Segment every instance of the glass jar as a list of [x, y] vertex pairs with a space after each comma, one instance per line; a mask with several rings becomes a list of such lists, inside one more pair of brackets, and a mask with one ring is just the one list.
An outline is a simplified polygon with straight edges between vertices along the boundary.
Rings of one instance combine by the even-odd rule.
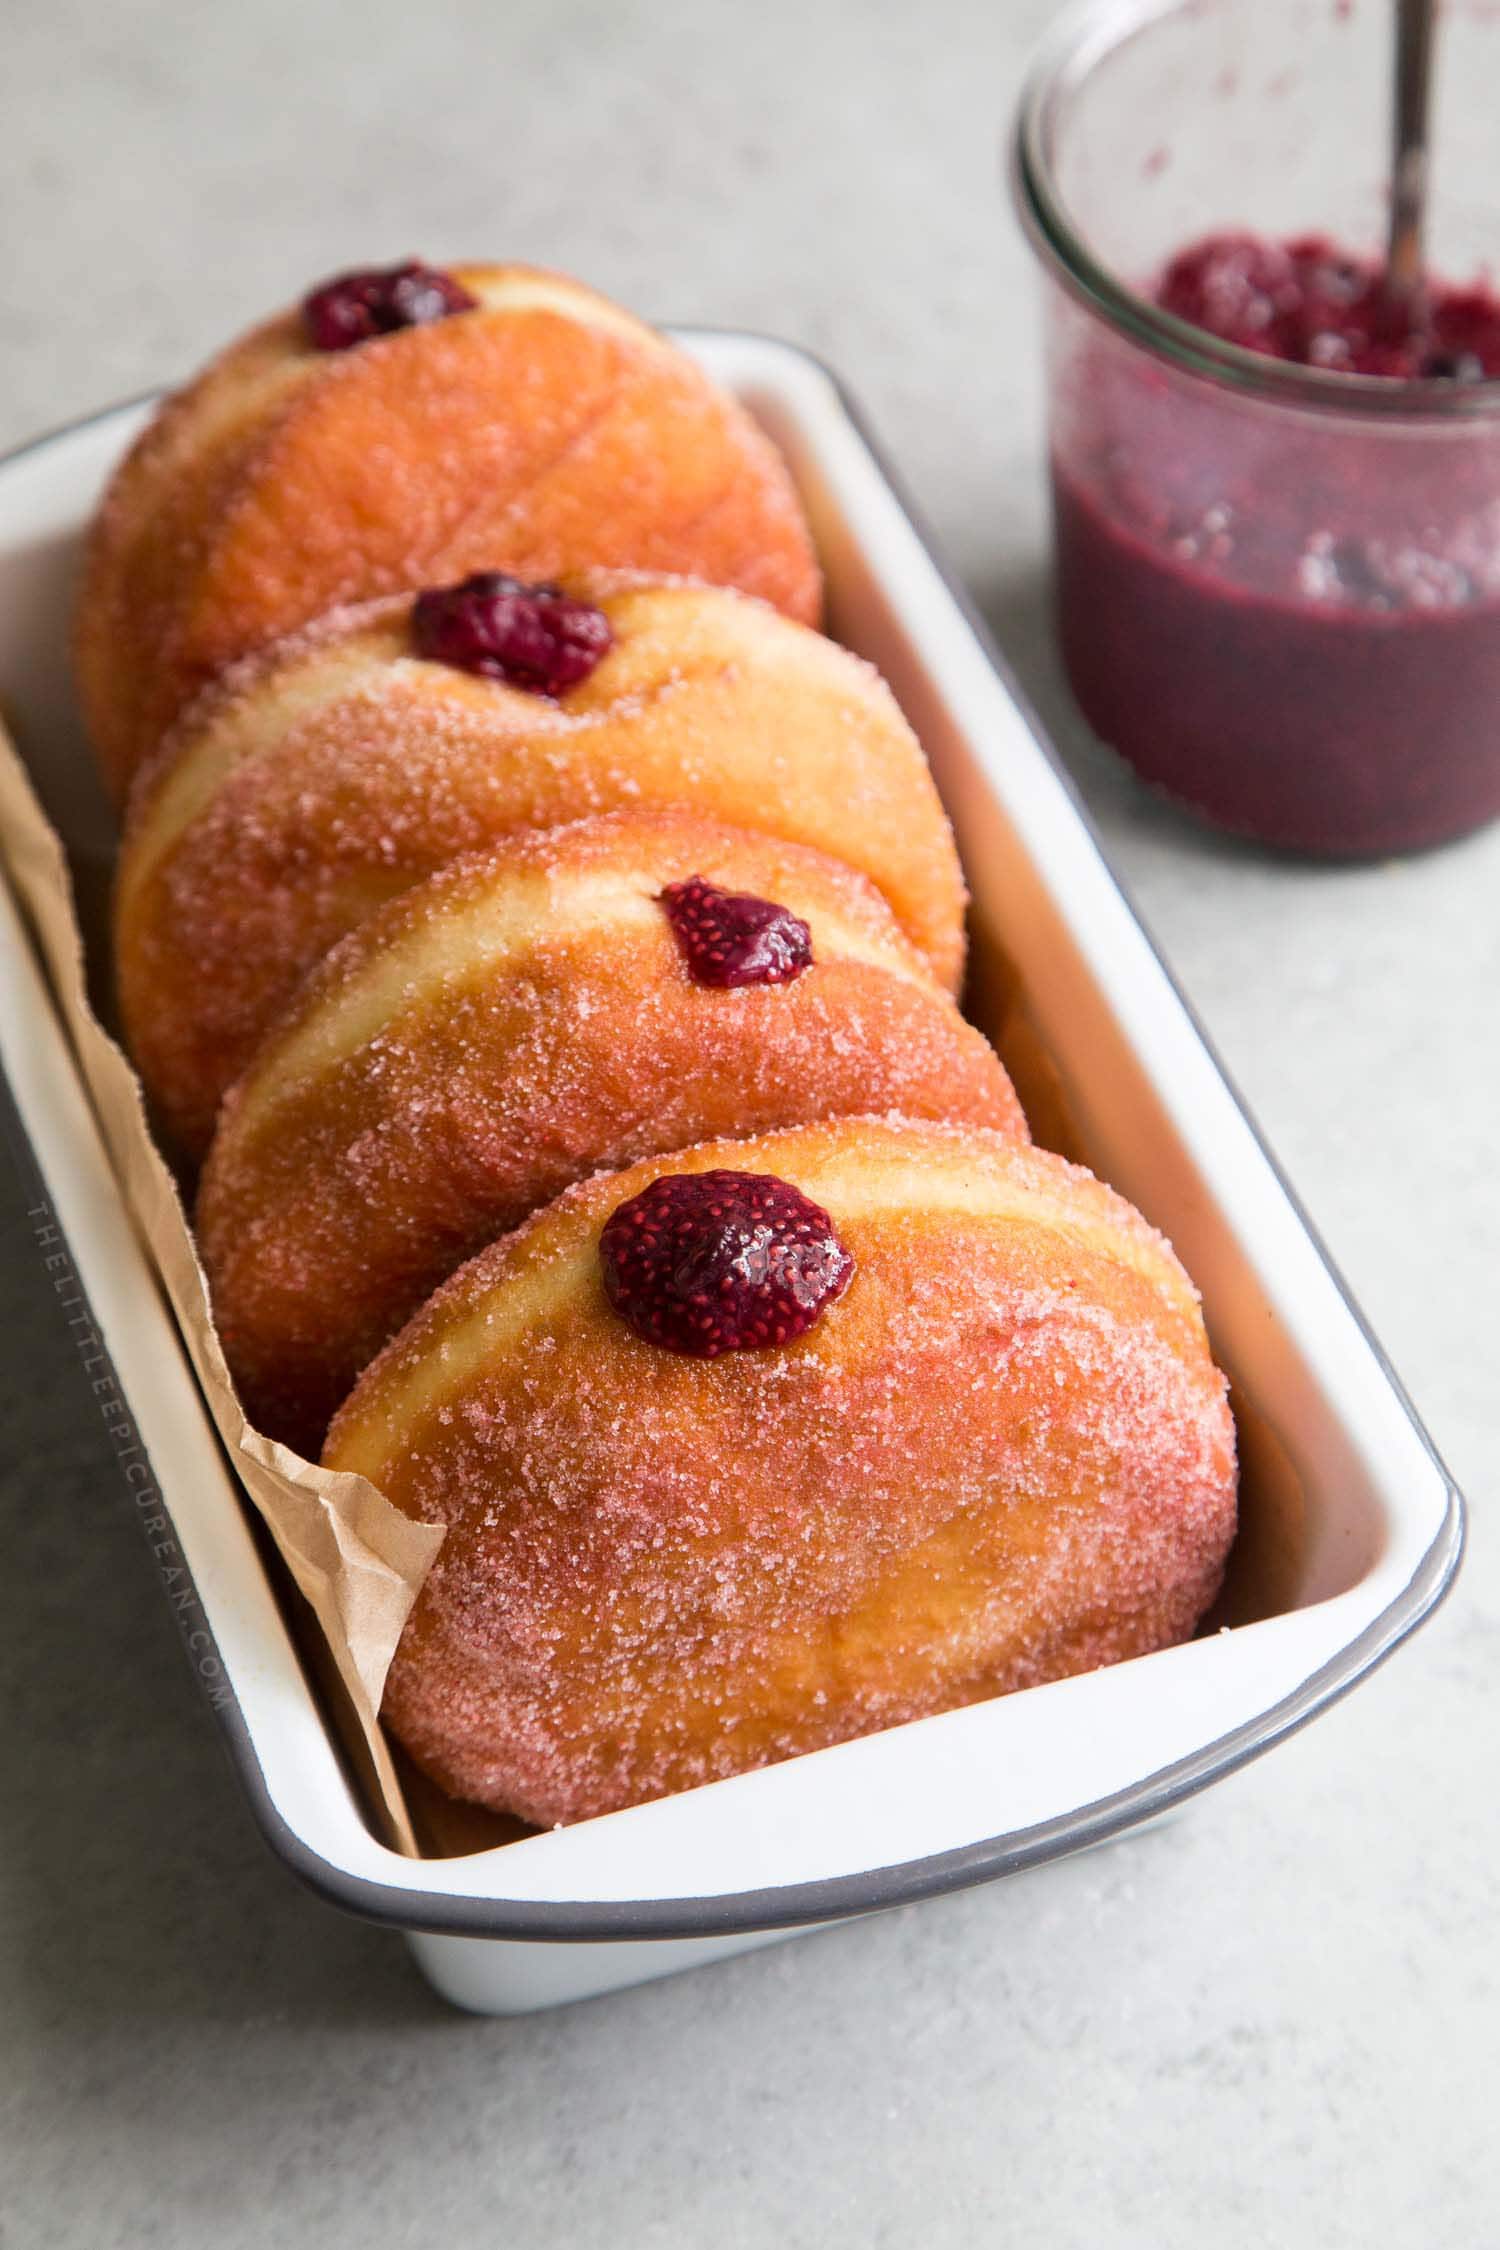
[[[1500, 814], [1500, 381], [1388, 380], [1284, 362], [1217, 339], [1158, 308], [1147, 292], [1175, 251], [1224, 230], [1279, 242], [1314, 233], [1366, 259], [1379, 256], [1386, 224], [1393, 5], [1357, 0], [1099, 0], [1063, 19], [1023, 98], [1013, 155], [1017, 201], [1045, 271], [1058, 623], [1068, 676], [1087, 719], [1148, 781], [1218, 825], [1275, 845], [1341, 857], [1386, 854], [1452, 839]], [[1428, 259], [1433, 274], [1469, 283], [1500, 244], [1500, 144], [1495, 140], [1493, 87], [1500, 81], [1500, 12], [1487, 0], [1451, 0], [1440, 21]]]

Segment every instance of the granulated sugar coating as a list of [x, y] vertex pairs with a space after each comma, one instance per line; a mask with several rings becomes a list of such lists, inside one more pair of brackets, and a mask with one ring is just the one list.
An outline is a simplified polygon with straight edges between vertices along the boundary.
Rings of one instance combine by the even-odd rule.
[[[446, 1789], [544, 1825], [580, 1819], [927, 1713], [1115, 1661], [1185, 1639], [1215, 1594], [1235, 1524], [1235, 1454], [1223, 1380], [1209, 1358], [1194, 1290], [1164, 1241], [1114, 1193], [1061, 1159], [981, 1131], [866, 1118], [700, 1148], [581, 1184], [459, 1272], [377, 1360], [333, 1425], [325, 1462], [365, 1473], [408, 1513], [449, 1527], [391, 1668], [384, 1713], [413, 1756]], [[725, 1169], [774, 1173], [826, 1209], [855, 1263], [852, 1280], [811, 1331], [783, 1349], [684, 1360], [644, 1343], [609, 1306], [599, 1277], [598, 1236], [613, 1210], [660, 1175]]]
[[337, 606], [494, 568], [545, 581], [587, 565], [672, 572], [739, 587], [810, 623], [820, 614], [820, 576], [795, 489], [780, 457], [744, 410], [666, 339], [578, 282], [518, 266], [461, 265], [445, 274], [475, 309], [373, 337], [350, 350], [318, 351], [298, 310], [274, 319], [232, 346], [154, 419], [112, 482], [92, 535], [78, 620], [77, 660], [86, 718], [114, 788], [122, 790], [192, 694], [226, 667]]
[[[372, 1356], [455, 1266], [581, 1176], [707, 1139], [876, 1109], [971, 1122], [1026, 1136], [1019, 1103], [991, 1047], [959, 1014], [865, 879], [827, 855], [685, 812], [621, 813], [522, 837], [456, 864], [371, 915], [312, 975], [226, 1103], [202, 1181], [196, 1221], [221, 1333], [247, 1409], [259, 1427], [315, 1453], [332, 1412]], [[707, 869], [733, 892], [774, 892], [813, 935], [815, 961], [786, 982], [724, 990], [698, 983], [683, 960], [658, 897], [676, 878]]]
[[943, 982], [956, 989], [963, 961], [963, 887], [952, 838], [920, 749], [889, 691], [867, 664], [760, 603], [718, 589], [580, 575], [571, 586], [606, 614], [614, 644], [586, 679], [553, 701], [414, 656], [406, 597], [338, 617], [230, 677], [193, 710], [134, 792], [117, 884], [116, 949], [121, 1009], [131, 1050], [172, 1134], [195, 1155], [205, 1148], [219, 1102], [310, 967], [375, 907], [459, 856], [519, 832], [619, 809], [688, 805], [715, 818], [819, 847], [836, 837], [839, 854], [871, 880]]

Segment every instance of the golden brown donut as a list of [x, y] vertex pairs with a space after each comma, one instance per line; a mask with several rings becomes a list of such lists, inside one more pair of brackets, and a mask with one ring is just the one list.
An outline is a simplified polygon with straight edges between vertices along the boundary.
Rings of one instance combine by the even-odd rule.
[[413, 655], [407, 597], [336, 617], [228, 678], [193, 709], [134, 793], [117, 879], [115, 929], [118, 990], [127, 1041], [171, 1134], [196, 1155], [207, 1145], [219, 1101], [308, 969], [374, 907], [458, 856], [517, 833], [619, 808], [690, 804], [710, 816], [835, 851], [873, 880], [943, 981], [956, 989], [963, 957], [963, 886], [949, 830], [919, 745], [873, 668], [765, 605], [720, 589], [582, 578], [570, 583], [605, 612], [615, 644], [581, 683], [552, 699]]
[[495, 567], [542, 579], [589, 564], [678, 573], [744, 588], [809, 623], [817, 620], [821, 586], [809, 534], [785, 465], [745, 411], [667, 339], [575, 280], [521, 266], [473, 264], [448, 268], [475, 308], [330, 352], [314, 348], [302, 310], [288, 310], [237, 341], [156, 416], [110, 484], [91, 537], [77, 623], [77, 662], [85, 715], [111, 783], [119, 793], [190, 695], [228, 665], [339, 605]]
[[[1235, 1522], [1234, 1445], [1223, 1380], [1209, 1356], [1195, 1292], [1167, 1244], [1116, 1194], [1061, 1159], [989, 1132], [890, 1121], [846, 1120], [678, 1153], [580, 1184], [460, 1270], [370, 1367], [331, 1427], [324, 1463], [364, 1474], [406, 1513], [448, 1528], [398, 1647], [383, 1712], [417, 1763], [448, 1791], [544, 1825], [575, 1821], [925, 1714], [1146, 1652], [1186, 1638], [1216, 1592]], [[664, 1306], [624, 1265], [626, 1318], [605, 1291], [604, 1227], [717, 1303], [728, 1267], [707, 1268], [647, 1214], [660, 1196], [682, 1197], [714, 1225], [726, 1169], [781, 1205], [789, 1182], [829, 1216], [837, 1239], [801, 1243], [799, 1272], [827, 1294], [806, 1331], [785, 1345], [684, 1357], [636, 1330]]]
[[[691, 1143], [845, 1114], [890, 1111], [970, 1122], [1026, 1137], [1020, 1107], [994, 1051], [959, 1015], [865, 879], [826, 855], [681, 812], [614, 815], [528, 836], [452, 866], [373, 915], [322, 962], [226, 1101], [201, 1183], [196, 1222], [219, 1329], [247, 1411], [259, 1427], [315, 1454], [331, 1415], [375, 1353], [459, 1263], [580, 1177]], [[700, 959], [692, 939], [715, 936], [746, 897], [786, 908], [794, 922], [750, 910], [738, 956], [711, 942]], [[717, 987], [699, 976], [760, 972], [778, 980]]]

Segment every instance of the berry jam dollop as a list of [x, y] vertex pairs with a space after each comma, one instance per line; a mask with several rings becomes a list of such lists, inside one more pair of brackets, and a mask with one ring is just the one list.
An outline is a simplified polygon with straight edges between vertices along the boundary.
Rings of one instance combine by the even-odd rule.
[[775, 1175], [715, 1170], [662, 1176], [613, 1211], [599, 1240], [604, 1283], [611, 1305], [644, 1341], [681, 1355], [711, 1360], [729, 1352], [782, 1347], [807, 1332], [848, 1285], [855, 1261], [839, 1239], [829, 1214], [793, 1185]]
[[536, 694], [554, 699], [586, 679], [613, 645], [613, 632], [605, 612], [568, 596], [554, 583], [528, 584], [499, 571], [477, 573], [456, 584], [419, 593], [413, 607], [412, 638], [420, 656]]
[[754, 895], [726, 891], [697, 874], [665, 888], [658, 896], [691, 977], [701, 985], [719, 988], [784, 984], [801, 975], [813, 962], [810, 925], [780, 904]]
[[415, 260], [386, 269], [357, 269], [338, 276], [309, 293], [301, 306], [305, 328], [313, 347], [323, 352], [342, 351], [386, 333], [433, 322], [477, 307], [477, 300], [448, 274]]
[[1308, 235], [1281, 244], [1242, 233], [1223, 233], [1195, 242], [1178, 253], [1164, 269], [1154, 293], [1163, 309], [1225, 341], [1283, 361], [1340, 372], [1405, 380], [1474, 381], [1500, 376], [1500, 303], [1483, 287], [1432, 283], [1416, 319], [1394, 320], [1384, 298], [1382, 265], [1349, 254], [1322, 236]]

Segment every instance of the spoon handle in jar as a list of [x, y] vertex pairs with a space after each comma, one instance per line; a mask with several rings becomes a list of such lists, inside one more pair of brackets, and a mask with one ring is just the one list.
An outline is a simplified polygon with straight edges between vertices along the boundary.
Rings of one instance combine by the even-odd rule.
[[1424, 278], [1423, 244], [1431, 70], [1435, 28], [1435, 0], [1396, 0], [1391, 204], [1385, 279], [1386, 306], [1410, 323], [1420, 315]]

